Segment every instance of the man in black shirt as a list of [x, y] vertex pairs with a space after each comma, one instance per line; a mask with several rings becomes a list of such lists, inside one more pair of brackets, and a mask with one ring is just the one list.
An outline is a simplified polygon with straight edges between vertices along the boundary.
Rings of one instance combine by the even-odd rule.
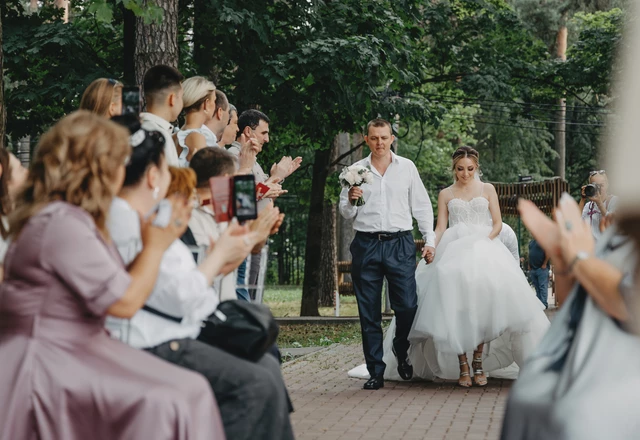
[[549, 258], [534, 238], [529, 242], [529, 278], [535, 289], [538, 298], [548, 309], [548, 291], [549, 273], [548, 264]]

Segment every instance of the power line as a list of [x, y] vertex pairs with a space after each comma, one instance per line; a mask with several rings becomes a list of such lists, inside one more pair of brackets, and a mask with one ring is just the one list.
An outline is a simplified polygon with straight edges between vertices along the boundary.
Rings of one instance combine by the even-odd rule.
[[[473, 103], [477, 104], [483, 102], [503, 105], [504, 106], [520, 106], [529, 107], [552, 108], [563, 108], [558, 104], [553, 104], [530, 102], [506, 101], [476, 98], [459, 98], [452, 96], [426, 93], [421, 95], [427, 97], [433, 97], [443, 102], [466, 103]], [[582, 111], [586, 113], [614, 114], [610, 110], [603, 107], [591, 106], [570, 105], [566, 107], [588, 109]]]
[[[569, 122], [566, 119], [561, 122], [560, 121], [550, 120], [526, 119], [526, 122], [538, 123], [553, 124], [561, 124], [578, 126], [597, 127], [605, 127], [607, 124], [591, 123]], [[445, 114], [454, 115], [465, 115], [460, 113], [453, 113], [449, 112]], [[482, 114], [478, 116], [491, 118], [491, 116], [489, 115]], [[496, 117], [491, 119], [497, 119]], [[497, 120], [503, 120], [502, 118]]]
[[[472, 116], [453, 116], [453, 119], [464, 120], [468, 120], [476, 122], [487, 125], [499, 126], [513, 128], [520, 128], [538, 131], [543, 131], [549, 133], [557, 132], [561, 132], [567, 133], [567, 130], [552, 130], [540, 127], [534, 127], [516, 124], [509, 124], [493, 122], [488, 121], [475, 118]], [[578, 134], [596, 136], [600, 135], [600, 133], [585, 131], [572, 130], [568, 133], [574, 134]], [[498, 118], [493, 120], [499, 120]]]

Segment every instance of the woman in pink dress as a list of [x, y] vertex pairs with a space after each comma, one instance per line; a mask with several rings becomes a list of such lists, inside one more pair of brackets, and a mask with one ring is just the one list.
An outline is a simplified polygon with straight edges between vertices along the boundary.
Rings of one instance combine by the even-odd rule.
[[106, 314], [126, 318], [131, 317], [145, 302], [153, 287], [163, 253], [186, 227], [189, 208], [184, 201], [174, 203], [174, 214], [169, 226], [162, 229], [143, 223], [144, 251], [126, 272], [104, 226], [111, 201], [121, 186], [130, 149], [126, 130], [96, 115], [81, 111], [64, 118], [42, 137], [24, 190], [10, 219], [10, 229], [13, 239], [5, 260], [5, 280], [0, 286], [0, 357], [2, 365], [0, 377], [0, 440], [63, 439], [176, 440], [225, 439], [219, 413], [209, 386], [203, 377], [165, 362], [110, 338], [104, 329]]

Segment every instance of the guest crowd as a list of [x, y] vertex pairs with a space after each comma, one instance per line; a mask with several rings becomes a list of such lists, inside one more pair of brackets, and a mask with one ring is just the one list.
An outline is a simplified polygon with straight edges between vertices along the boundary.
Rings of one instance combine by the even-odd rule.
[[[289, 414], [293, 409], [281, 372], [277, 346], [252, 360], [230, 353], [202, 335], [203, 322], [216, 313], [221, 302], [250, 300], [247, 290], [235, 286], [256, 283], [259, 261], [245, 274], [245, 260], [259, 256], [270, 235], [276, 234], [284, 218], [272, 201], [286, 192], [281, 183], [301, 165], [301, 158], [284, 157], [266, 174], [255, 160], [269, 140], [269, 117], [256, 109], [239, 113], [215, 84], [203, 77], [184, 78], [178, 70], [160, 64], [146, 71], [142, 89], [147, 112], [123, 115], [123, 84], [111, 79], [96, 79], [84, 91], [79, 110], [65, 117], [41, 137], [29, 172], [6, 150], [0, 148], [0, 253], [4, 265], [0, 287], [0, 440], [37, 439], [294, 439]], [[256, 219], [245, 223], [216, 221], [210, 178], [249, 174], [268, 188], [260, 200]], [[170, 218], [160, 221], [162, 208], [170, 206]], [[183, 114], [184, 126], [172, 125]]]

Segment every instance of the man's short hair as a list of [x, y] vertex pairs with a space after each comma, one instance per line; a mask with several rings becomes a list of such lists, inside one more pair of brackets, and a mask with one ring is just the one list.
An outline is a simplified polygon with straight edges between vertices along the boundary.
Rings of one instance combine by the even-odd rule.
[[152, 101], [164, 98], [169, 93], [180, 87], [184, 77], [178, 70], [170, 66], [164, 65], [157, 65], [147, 70], [144, 76], [143, 83], [143, 91], [146, 101]]
[[370, 134], [369, 133], [369, 129], [372, 127], [385, 127], [385, 126], [389, 128], [391, 134], [393, 134], [393, 132], [392, 127], [390, 122], [382, 118], [377, 118], [368, 122], [366, 129], [366, 135]]
[[197, 188], [204, 188], [208, 187], [210, 178], [221, 176], [225, 174], [232, 174], [236, 171], [235, 157], [224, 149], [216, 147], [208, 147], [197, 151], [193, 156], [188, 166], [194, 170], [197, 178], [196, 184]]
[[215, 107], [216, 109], [220, 108], [224, 111], [228, 110], [229, 108], [229, 102], [227, 97], [225, 93], [221, 91], [216, 89], [215, 94]]
[[261, 121], [265, 121], [268, 125], [270, 122], [269, 118], [263, 113], [259, 111], [254, 109], [250, 109], [243, 112], [239, 115], [238, 120], [238, 133], [241, 134], [247, 126], [254, 130], [255, 130]]

